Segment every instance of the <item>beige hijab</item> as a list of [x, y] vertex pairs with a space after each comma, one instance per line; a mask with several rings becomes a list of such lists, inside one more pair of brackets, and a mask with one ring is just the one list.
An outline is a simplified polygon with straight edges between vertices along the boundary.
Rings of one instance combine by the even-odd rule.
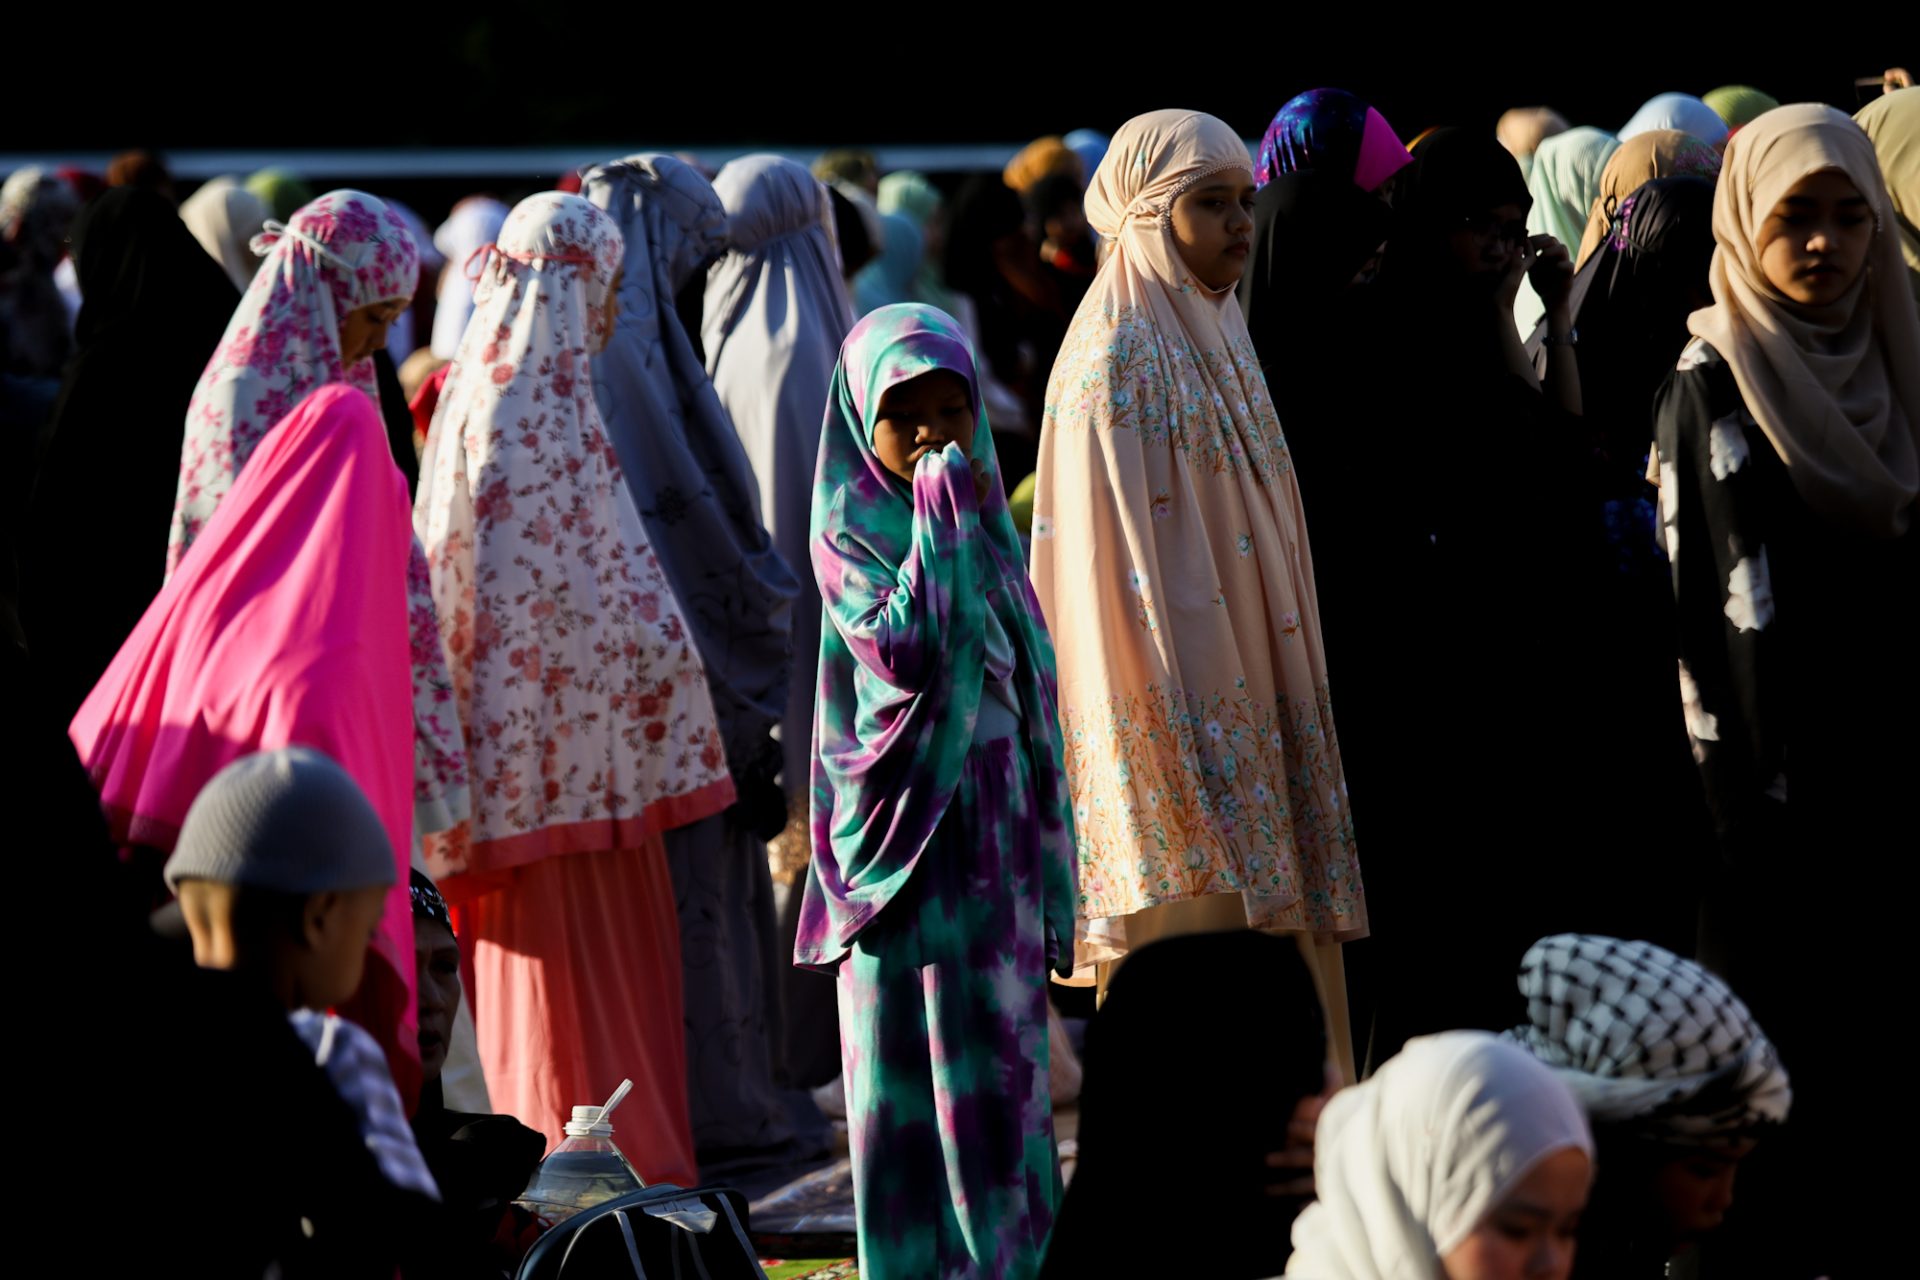
[[1623, 141], [1611, 156], [1603, 170], [1576, 258], [1576, 270], [1585, 264], [1603, 244], [1620, 203], [1646, 183], [1660, 177], [1683, 176], [1717, 177], [1721, 169], [1721, 157], [1712, 147], [1692, 135], [1676, 130], [1652, 130]]
[[1195, 112], [1162, 111], [1134, 118], [1117, 133], [1086, 194], [1087, 217], [1112, 248], [1075, 318], [1049, 380], [1034, 510], [1033, 583], [1055, 635], [1061, 714], [1079, 852], [1083, 962], [1107, 959], [1127, 945], [1117, 921], [1151, 907], [1226, 894], [1241, 895], [1249, 924], [1345, 938], [1364, 933], [1366, 916], [1328, 693], [1307, 532], [1284, 438], [1234, 293], [1207, 290], [1184, 264], [1171, 229], [1171, 207], [1185, 190], [1220, 172], [1252, 169], [1246, 146], [1223, 121]]
[[[1730, 142], [1714, 208], [1713, 306], [1692, 314], [1688, 327], [1729, 362], [1746, 406], [1782, 458], [1801, 497], [1830, 522], [1882, 538], [1906, 531], [1920, 483], [1920, 317], [1906, 282], [1891, 203], [1869, 138], [1847, 115], [1826, 105], [1801, 104], [1770, 111], [1743, 128]], [[1766, 280], [1760, 264], [1760, 231], [1770, 212], [1800, 179], [1822, 170], [1842, 172], [1869, 201], [1878, 225], [1865, 270], [1847, 295], [1829, 308], [1811, 309], [1792, 304]]]
[[251, 249], [252, 238], [261, 232], [270, 213], [264, 201], [228, 176], [209, 180], [180, 206], [180, 217], [197, 241], [219, 263], [242, 294], [249, 288], [261, 260]]
[[1574, 271], [1579, 271], [1607, 239], [1607, 230], [1620, 210], [1620, 203], [1655, 178], [1691, 177], [1712, 178], [1720, 173], [1720, 154], [1692, 134], [1675, 129], [1650, 129], [1623, 142], [1599, 173], [1599, 189], [1586, 219], [1586, 234], [1580, 235], [1580, 253], [1574, 254]]
[[1872, 141], [1889, 191], [1909, 276], [1910, 289], [1920, 301], [1920, 90], [1907, 89], [1886, 93], [1854, 116]]

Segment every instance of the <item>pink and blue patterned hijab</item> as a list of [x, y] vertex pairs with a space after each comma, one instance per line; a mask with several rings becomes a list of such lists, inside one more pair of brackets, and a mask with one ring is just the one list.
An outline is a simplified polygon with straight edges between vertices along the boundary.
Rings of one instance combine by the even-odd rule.
[[1261, 142], [1255, 176], [1257, 185], [1263, 187], [1280, 175], [1305, 172], [1338, 172], [1347, 175], [1361, 190], [1371, 192], [1412, 161], [1412, 156], [1379, 112], [1347, 91], [1321, 87], [1303, 92], [1287, 102], [1272, 120]]

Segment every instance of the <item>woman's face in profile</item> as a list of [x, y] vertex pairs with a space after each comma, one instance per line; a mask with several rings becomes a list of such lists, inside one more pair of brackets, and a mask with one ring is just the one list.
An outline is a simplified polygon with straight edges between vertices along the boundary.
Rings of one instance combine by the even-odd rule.
[[1592, 1161], [1585, 1151], [1568, 1147], [1541, 1160], [1482, 1220], [1471, 1234], [1442, 1259], [1446, 1280], [1567, 1280], [1572, 1270], [1580, 1218], [1587, 1201], [1592, 1177]]

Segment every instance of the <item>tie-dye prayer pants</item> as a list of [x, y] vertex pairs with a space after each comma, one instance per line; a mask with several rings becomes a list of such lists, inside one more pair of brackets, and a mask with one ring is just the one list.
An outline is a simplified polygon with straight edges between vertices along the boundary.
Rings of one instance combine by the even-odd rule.
[[861, 1280], [948, 1280], [963, 1277], [1025, 1278], [1036, 1275], [1062, 1191], [1050, 1104], [1045, 941], [1042, 922], [1042, 847], [1033, 805], [1030, 765], [1016, 737], [973, 746], [946, 814], [905, 888], [860, 935], [837, 973]]

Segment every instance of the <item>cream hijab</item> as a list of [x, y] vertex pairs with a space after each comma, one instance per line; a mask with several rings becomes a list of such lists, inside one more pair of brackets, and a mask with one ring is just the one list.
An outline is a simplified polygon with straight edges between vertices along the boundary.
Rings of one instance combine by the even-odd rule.
[[[1729, 145], [1714, 208], [1713, 305], [1690, 316], [1689, 330], [1713, 346], [1731, 367], [1746, 406], [1783, 460], [1801, 498], [1828, 521], [1875, 537], [1896, 537], [1907, 530], [1920, 486], [1920, 318], [1907, 283], [1891, 202], [1870, 139], [1848, 116], [1829, 106], [1803, 103], [1766, 113], [1741, 130]], [[1865, 270], [1848, 294], [1830, 307], [1813, 309], [1793, 305], [1767, 281], [1760, 264], [1760, 234], [1769, 213], [1800, 179], [1821, 171], [1840, 171], [1868, 200], [1878, 225]]]
[[1621, 202], [1647, 182], [1664, 176], [1699, 176], [1714, 180], [1721, 170], [1721, 156], [1697, 137], [1674, 130], [1656, 130], [1642, 133], [1618, 145], [1604, 165], [1575, 261], [1576, 270], [1587, 262], [1604, 243]]
[[250, 242], [262, 231], [269, 214], [265, 201], [230, 177], [220, 177], [203, 185], [179, 207], [180, 218], [202, 247], [221, 265], [237, 288], [244, 292], [249, 288], [262, 259], [253, 253]]
[[1080, 961], [1102, 961], [1125, 944], [1110, 922], [1165, 903], [1224, 894], [1241, 894], [1251, 925], [1347, 938], [1365, 933], [1364, 900], [1330, 702], [1307, 532], [1283, 434], [1233, 289], [1210, 291], [1183, 262], [1171, 226], [1173, 204], [1186, 191], [1227, 170], [1253, 171], [1246, 144], [1220, 119], [1187, 111], [1159, 111], [1133, 118], [1119, 130], [1085, 197], [1088, 220], [1110, 249], [1071, 326], [1049, 379], [1033, 513], [1033, 584], [1055, 634], [1061, 706], [1080, 860], [1081, 915], [1090, 922]]
[[1908, 89], [1885, 94], [1854, 116], [1873, 142], [1893, 205], [1912, 292], [1920, 301], [1920, 91]]
[[1564, 1150], [1594, 1151], [1585, 1113], [1565, 1084], [1527, 1051], [1481, 1031], [1460, 1031], [1412, 1040], [1369, 1081], [1334, 1095], [1319, 1119], [1315, 1145], [1317, 1200], [1296, 1219], [1287, 1276], [1318, 1280], [1442, 1280], [1441, 1259], [1467, 1239], [1479, 1224], [1541, 1160]]

